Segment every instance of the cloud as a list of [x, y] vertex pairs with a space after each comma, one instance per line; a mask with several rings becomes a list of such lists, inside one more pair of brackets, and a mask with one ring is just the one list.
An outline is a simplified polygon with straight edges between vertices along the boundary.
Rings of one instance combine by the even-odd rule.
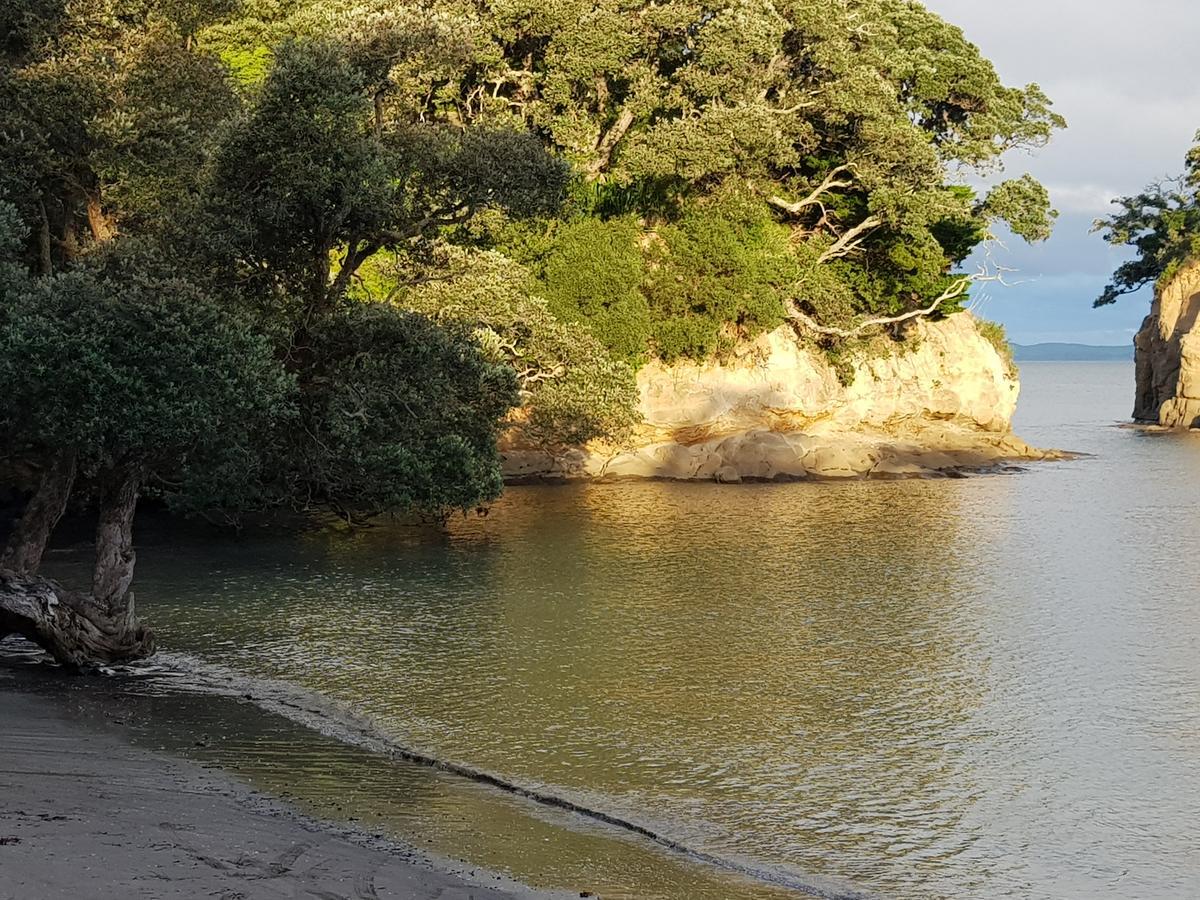
[[1090, 183], [1078, 184], [1059, 184], [1051, 183], [1047, 185], [1053, 203], [1060, 212], [1087, 214], [1097, 217], [1112, 212], [1112, 202], [1121, 194], [1116, 190]]
[[1052, 240], [1032, 247], [1011, 241], [1002, 261], [1019, 269], [1024, 283], [1007, 291], [995, 289], [984, 313], [1003, 322], [1020, 343], [1057, 339], [1120, 344], [1146, 313], [1147, 297], [1130, 297], [1100, 311], [1090, 306], [1117, 265], [1130, 256], [1125, 248], [1114, 248], [1089, 231], [1093, 219], [1112, 211], [1108, 199], [1138, 193], [1145, 185], [1182, 172], [1184, 157], [1200, 124], [1200, 54], [1195, 51], [1197, 0], [1006, 0], [925, 0], [925, 5], [959, 27], [995, 63], [1002, 78], [1012, 85], [1038, 81], [1070, 124], [1047, 148], [1032, 154], [1014, 154], [1006, 160], [1010, 175], [1028, 171], [1046, 183], [1062, 216]]

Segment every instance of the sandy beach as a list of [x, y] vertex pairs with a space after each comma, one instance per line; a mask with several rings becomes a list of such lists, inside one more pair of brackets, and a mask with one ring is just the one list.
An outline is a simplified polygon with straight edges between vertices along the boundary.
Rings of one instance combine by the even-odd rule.
[[452, 873], [414, 851], [382, 839], [312, 819], [251, 790], [229, 776], [171, 756], [134, 747], [114, 735], [81, 722], [45, 698], [7, 685], [0, 691], [0, 900], [127, 900], [131, 898], [217, 898], [235, 900], [314, 897], [323, 900], [492, 900], [546, 896], [481, 870]]

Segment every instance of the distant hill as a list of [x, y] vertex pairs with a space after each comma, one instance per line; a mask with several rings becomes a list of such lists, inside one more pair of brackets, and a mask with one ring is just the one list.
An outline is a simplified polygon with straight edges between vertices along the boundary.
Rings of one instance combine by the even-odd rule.
[[1040, 343], [1031, 345], [1012, 344], [1014, 360], [1018, 362], [1029, 361], [1125, 361], [1134, 359], [1134, 350], [1132, 345], [1104, 346], [1069, 343]]

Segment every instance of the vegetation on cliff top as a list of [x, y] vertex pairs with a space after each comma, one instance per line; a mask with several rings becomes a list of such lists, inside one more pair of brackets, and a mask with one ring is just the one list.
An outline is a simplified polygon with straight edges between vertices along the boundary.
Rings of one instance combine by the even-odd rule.
[[1008, 88], [960, 31], [910, 0], [784, 0], [772, 3], [615, 0], [442, 0], [426, 5], [385, 0], [13, 0], [0, 11], [0, 339], [5, 351], [0, 408], [4, 467], [32, 498], [3, 558], [4, 578], [33, 578], [50, 532], [72, 497], [101, 509], [93, 594], [63, 594], [55, 620], [0, 609], [0, 630], [24, 630], [71, 659], [144, 652], [133, 638], [131, 516], [144, 492], [211, 516], [276, 505], [333, 509], [349, 520], [389, 511], [443, 512], [488, 501], [500, 491], [498, 440], [508, 428], [544, 445], [619, 438], [636, 423], [634, 369], [651, 356], [703, 358], [788, 320], [824, 340], [871, 322], [952, 311], [966, 298], [967, 280], [953, 272], [999, 219], [1028, 241], [1046, 238], [1054, 217], [1044, 188], [1028, 176], [1002, 182], [983, 197], [961, 184], [963, 171], [995, 172], [1005, 151], [1041, 145], [1062, 122], [1038, 87]]
[[1132, 247], [1135, 252], [1134, 258], [1121, 265], [1094, 305], [1098, 307], [1114, 303], [1122, 296], [1171, 279], [1185, 262], [1200, 257], [1200, 132], [1197, 143], [1187, 154], [1185, 174], [1175, 179], [1150, 184], [1141, 194], [1114, 200], [1120, 211], [1096, 221], [1095, 228], [1108, 243]]

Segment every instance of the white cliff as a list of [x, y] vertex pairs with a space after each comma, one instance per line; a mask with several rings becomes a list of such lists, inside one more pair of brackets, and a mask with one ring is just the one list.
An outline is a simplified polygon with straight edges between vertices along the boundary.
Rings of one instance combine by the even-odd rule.
[[993, 467], [1007, 460], [1044, 458], [1009, 432], [1020, 386], [1006, 359], [978, 330], [970, 314], [960, 313], [938, 322], [919, 321], [909, 339], [892, 353], [858, 361], [851, 384], [843, 385], [825, 355], [800, 343], [787, 325], [746, 345], [727, 362], [648, 364], [638, 374], [644, 424], [629, 447], [588, 446], [559, 452], [517, 447], [505, 448], [505, 470], [508, 477], [646, 477], [720, 480], [918, 475]]

